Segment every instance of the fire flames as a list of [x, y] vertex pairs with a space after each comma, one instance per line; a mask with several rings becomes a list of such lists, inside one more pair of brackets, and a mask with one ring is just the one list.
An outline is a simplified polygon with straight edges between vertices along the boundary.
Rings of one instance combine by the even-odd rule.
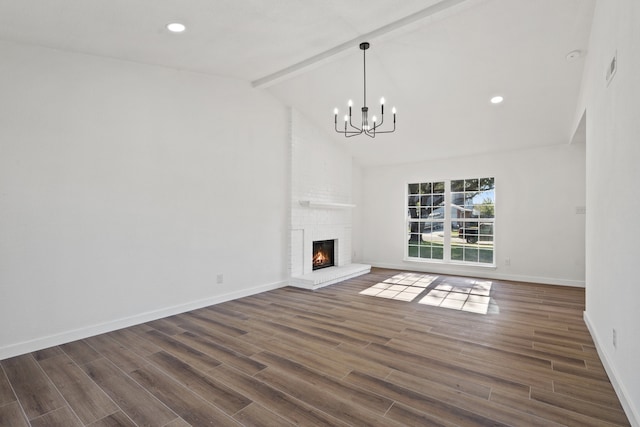
[[322, 252], [318, 252], [313, 258], [313, 265], [321, 265], [326, 262], [328, 261], [328, 257]]

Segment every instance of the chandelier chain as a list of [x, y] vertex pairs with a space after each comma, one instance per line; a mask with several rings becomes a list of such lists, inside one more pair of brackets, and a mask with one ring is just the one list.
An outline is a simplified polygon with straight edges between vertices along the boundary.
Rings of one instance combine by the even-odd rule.
[[363, 106], [365, 107], [367, 106], [366, 99], [366, 49], [363, 49], [363, 91], [364, 95]]

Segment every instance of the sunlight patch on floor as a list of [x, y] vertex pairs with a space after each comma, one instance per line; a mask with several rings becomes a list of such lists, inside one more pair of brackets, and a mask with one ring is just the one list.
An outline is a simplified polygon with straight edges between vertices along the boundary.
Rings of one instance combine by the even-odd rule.
[[430, 285], [438, 276], [413, 273], [401, 273], [374, 285], [360, 292], [360, 294], [405, 301], [412, 301]]
[[489, 281], [464, 278], [445, 278], [440, 284], [432, 285], [440, 276], [427, 274], [413, 273], [399, 273], [360, 292], [361, 295], [366, 295], [409, 302], [415, 300], [419, 295], [423, 295], [417, 303], [461, 311], [481, 314], [498, 313], [498, 307], [490, 296], [493, 283]]
[[470, 280], [468, 282], [462, 283], [447, 283], [446, 281], [438, 285], [427, 293], [418, 303], [429, 305], [458, 310], [482, 314], [487, 314], [492, 306], [490, 295], [492, 285], [492, 281]]

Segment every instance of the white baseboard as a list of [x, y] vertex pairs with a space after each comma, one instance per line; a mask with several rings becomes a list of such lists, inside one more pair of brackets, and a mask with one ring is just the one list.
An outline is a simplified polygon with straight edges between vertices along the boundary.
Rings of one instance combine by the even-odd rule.
[[592, 324], [586, 311], [582, 315], [595, 344], [599, 356], [615, 391], [618, 397], [628, 419], [631, 425], [636, 427], [640, 427], [640, 408], [635, 407], [632, 401], [626, 398], [628, 394], [623, 382], [619, 380], [620, 377], [617, 373], [615, 368], [601, 344], [601, 340]]
[[131, 316], [76, 329], [5, 346], [0, 348], [0, 360], [20, 355], [104, 333], [158, 319], [244, 297], [271, 290], [289, 285], [287, 281], [282, 281], [259, 286], [186, 303], [138, 314]]
[[462, 265], [439, 264], [433, 263], [410, 262], [398, 264], [370, 261], [365, 262], [370, 264], [374, 267], [425, 272], [429, 273], [468, 276], [490, 279], [557, 285], [585, 288], [585, 280], [577, 280], [557, 278], [532, 276], [500, 273], [496, 268], [466, 266]]

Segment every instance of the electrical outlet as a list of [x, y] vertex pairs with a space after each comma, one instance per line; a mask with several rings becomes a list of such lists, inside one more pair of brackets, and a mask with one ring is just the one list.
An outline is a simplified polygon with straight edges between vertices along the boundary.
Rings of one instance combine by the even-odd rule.
[[612, 339], [613, 347], [616, 348], [617, 348], [617, 333], [616, 329], [613, 329], [612, 332]]
[[216, 283], [218, 284], [222, 284], [223, 282], [223, 274], [218, 274], [216, 278]]

